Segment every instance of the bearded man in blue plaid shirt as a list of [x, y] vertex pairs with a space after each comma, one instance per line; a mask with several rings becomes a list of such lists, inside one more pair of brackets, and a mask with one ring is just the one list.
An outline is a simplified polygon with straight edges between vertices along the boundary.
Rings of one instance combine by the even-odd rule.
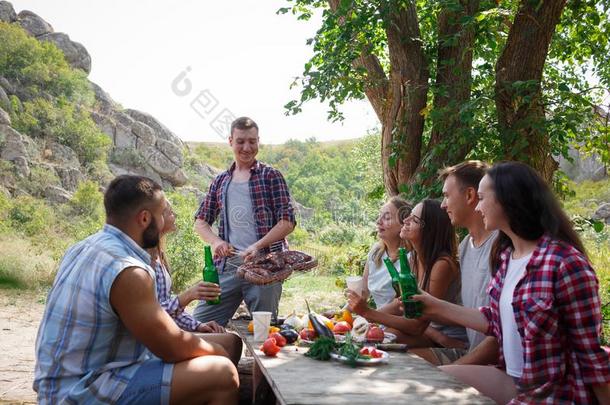
[[158, 302], [155, 289], [155, 273], [151, 266], [151, 256], [145, 251], [159, 244], [159, 230], [164, 228], [164, 212], [169, 208], [160, 185], [147, 178], [138, 176], [120, 176], [110, 183], [104, 197], [107, 221], [102, 230], [69, 248], [64, 257], [47, 298], [45, 310], [36, 341], [36, 361], [34, 387], [40, 404], [68, 403], [73, 404], [228, 403], [236, 403], [239, 382], [237, 371], [222, 347], [180, 329]]
[[[249, 117], [241, 117], [232, 122], [229, 140], [234, 156], [234, 161], [228, 170], [217, 176], [212, 182], [206, 195], [195, 216], [195, 230], [204, 241], [211, 245], [219, 275], [221, 291], [220, 304], [210, 305], [201, 300], [193, 314], [201, 322], [215, 321], [224, 326], [233, 315], [243, 299], [250, 311], [269, 311], [276, 317], [282, 290], [282, 282], [259, 286], [235, 277], [236, 270], [244, 261], [260, 253], [287, 249], [286, 237], [293, 231], [296, 224], [294, 212], [287, 185], [281, 173], [272, 167], [256, 160], [259, 144], [258, 125]], [[218, 234], [210, 227], [218, 220]]]

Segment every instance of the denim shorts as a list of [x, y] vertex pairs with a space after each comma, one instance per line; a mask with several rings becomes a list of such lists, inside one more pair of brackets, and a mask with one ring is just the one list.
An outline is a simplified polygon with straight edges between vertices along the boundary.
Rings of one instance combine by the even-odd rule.
[[124, 405], [149, 404], [169, 404], [171, 383], [173, 371], [173, 364], [165, 363], [158, 359], [144, 361], [117, 402], [117, 404]]

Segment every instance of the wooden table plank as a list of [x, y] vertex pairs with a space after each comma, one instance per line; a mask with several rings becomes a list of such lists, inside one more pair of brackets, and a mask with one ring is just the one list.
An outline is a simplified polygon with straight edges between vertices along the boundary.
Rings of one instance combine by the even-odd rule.
[[258, 366], [281, 404], [371, 404], [377, 402], [400, 403], [412, 402], [466, 404], [493, 404], [492, 400], [482, 395], [478, 391], [459, 382], [418, 357], [407, 353], [390, 352], [390, 363], [384, 365], [353, 368], [334, 361], [323, 362], [311, 359], [303, 355], [308, 351], [307, 347], [285, 346], [276, 357], [267, 357], [259, 349], [260, 343], [253, 343], [253, 335], [247, 332], [247, 323], [243, 321], [233, 321], [232, 325], [238, 332], [252, 353]]

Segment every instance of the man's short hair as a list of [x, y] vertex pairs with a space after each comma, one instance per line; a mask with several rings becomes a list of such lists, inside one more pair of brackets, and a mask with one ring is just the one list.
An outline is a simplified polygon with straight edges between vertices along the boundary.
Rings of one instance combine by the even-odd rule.
[[232, 122], [230, 130], [230, 135], [233, 135], [233, 133], [235, 129], [244, 130], [248, 130], [254, 127], [257, 131], [257, 135], [259, 130], [258, 126], [255, 121], [248, 117], [239, 117]]
[[149, 207], [155, 200], [155, 196], [158, 191], [162, 191], [161, 186], [151, 179], [143, 176], [129, 175], [121, 175], [112, 180], [104, 195], [104, 205], [107, 218], [124, 219], [144, 208]]
[[464, 187], [473, 187], [474, 189], [478, 189], [479, 181], [483, 178], [490, 166], [484, 162], [476, 160], [468, 160], [453, 166], [447, 167], [439, 171], [439, 177], [441, 181], [445, 181], [450, 176], [454, 176], [460, 183]]

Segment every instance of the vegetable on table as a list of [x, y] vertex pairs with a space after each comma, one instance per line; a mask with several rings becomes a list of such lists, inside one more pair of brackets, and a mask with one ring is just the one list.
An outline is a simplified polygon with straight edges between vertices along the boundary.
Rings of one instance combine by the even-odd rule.
[[311, 312], [310, 307], [306, 299], [305, 301], [307, 306], [309, 316], [309, 320], [312, 325], [313, 329], [319, 337], [327, 337], [330, 339], [335, 340], [332, 330], [328, 328], [328, 326], [318, 320], [316, 316]]
[[337, 343], [334, 339], [334, 336], [332, 339], [326, 336], [322, 336], [315, 340], [315, 342], [310, 346], [309, 351], [304, 355], [313, 359], [326, 361], [330, 359], [330, 354], [335, 350]]

